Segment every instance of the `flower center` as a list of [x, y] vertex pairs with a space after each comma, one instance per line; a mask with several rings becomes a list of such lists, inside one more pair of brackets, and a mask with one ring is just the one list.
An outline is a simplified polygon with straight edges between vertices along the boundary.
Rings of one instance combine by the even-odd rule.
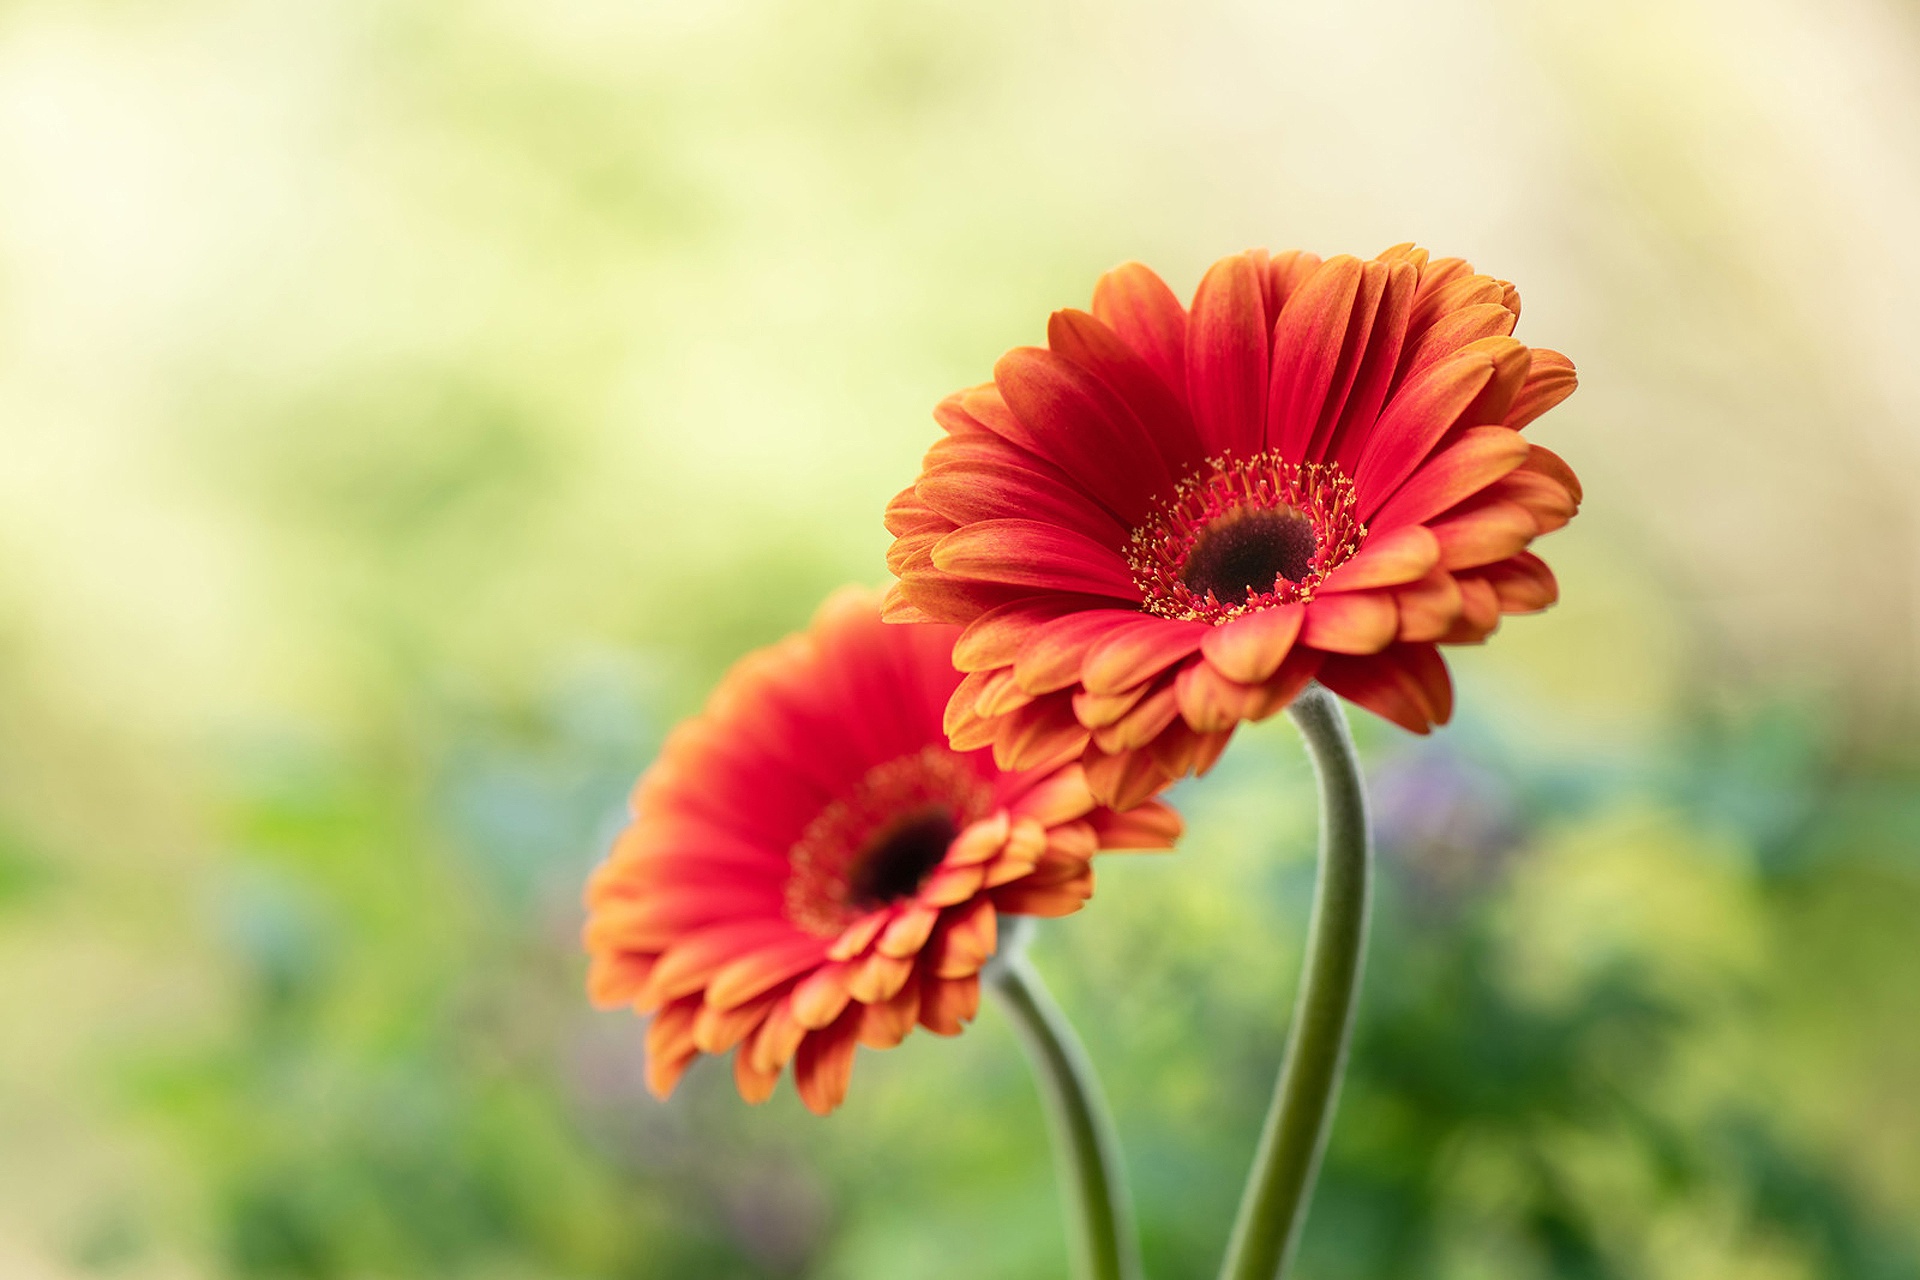
[[871, 768], [851, 790], [828, 805], [808, 825], [790, 851], [791, 872], [786, 889], [786, 912], [795, 925], [819, 936], [831, 936], [875, 908], [912, 896], [945, 857], [950, 844], [963, 828], [987, 811], [991, 790], [965, 760], [938, 743]]
[[1129, 565], [1148, 612], [1165, 617], [1221, 623], [1256, 609], [1310, 599], [1322, 578], [1354, 553], [1367, 532], [1356, 516], [1354, 485], [1334, 464], [1293, 464], [1269, 452], [1244, 459], [1217, 458], [1182, 481], [1148, 521], [1132, 532], [1128, 552]]

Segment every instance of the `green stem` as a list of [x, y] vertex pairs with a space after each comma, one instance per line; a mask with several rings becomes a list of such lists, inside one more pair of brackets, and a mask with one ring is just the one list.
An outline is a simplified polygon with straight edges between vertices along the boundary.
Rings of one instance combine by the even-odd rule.
[[1064, 1192], [1075, 1227], [1076, 1275], [1086, 1280], [1138, 1280], [1142, 1273], [1129, 1200], [1114, 1127], [1085, 1052], [1064, 1015], [1020, 948], [1005, 948], [984, 973], [986, 984], [1012, 1021], [1040, 1083], [1064, 1180]]
[[1321, 797], [1319, 877], [1292, 1029], [1253, 1167], [1244, 1193], [1221, 1274], [1223, 1280], [1274, 1280], [1283, 1274], [1297, 1246], [1344, 1069], [1362, 967], [1368, 918], [1370, 842], [1365, 794], [1352, 741], [1338, 699], [1316, 684], [1294, 701], [1288, 713], [1305, 740], [1318, 780]]

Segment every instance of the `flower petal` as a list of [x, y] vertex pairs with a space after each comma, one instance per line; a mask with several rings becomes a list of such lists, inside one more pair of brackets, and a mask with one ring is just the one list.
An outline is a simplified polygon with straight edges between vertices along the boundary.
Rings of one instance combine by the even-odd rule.
[[1247, 456], [1261, 451], [1265, 429], [1270, 324], [1264, 309], [1262, 272], [1251, 255], [1242, 254], [1217, 261], [1200, 282], [1189, 317], [1186, 355], [1187, 399], [1196, 424], [1209, 452]]
[[1199, 649], [1212, 628], [1202, 622], [1143, 616], [1118, 627], [1090, 649], [1081, 669], [1082, 684], [1092, 693], [1117, 693], [1152, 677]]
[[1250, 612], [1212, 629], [1203, 639], [1201, 649], [1208, 662], [1228, 679], [1251, 684], [1263, 682], [1278, 668], [1298, 637], [1305, 616], [1305, 606], [1296, 603]]
[[1182, 396], [1096, 316], [1075, 310], [1056, 311], [1048, 322], [1049, 348], [1099, 379], [1138, 418], [1173, 473], [1182, 474], [1198, 466], [1207, 455]]
[[1391, 642], [1398, 628], [1398, 610], [1392, 595], [1382, 591], [1344, 592], [1316, 598], [1308, 606], [1300, 643], [1328, 653], [1372, 654]]
[[1436, 568], [1418, 582], [1394, 593], [1401, 617], [1398, 639], [1404, 642], [1425, 642], [1438, 640], [1447, 634], [1462, 611], [1463, 604], [1460, 585], [1446, 570]]
[[1138, 602], [1140, 593], [1118, 553], [1066, 528], [1028, 520], [1004, 519], [973, 523], [945, 536], [933, 549], [933, 562], [940, 572], [992, 582], [1108, 596]]
[[1447, 359], [1397, 391], [1370, 437], [1353, 479], [1363, 508], [1371, 506], [1380, 494], [1392, 493], [1409, 476], [1491, 380], [1495, 371], [1494, 360], [1483, 351], [1468, 351]]
[[995, 382], [1010, 409], [1021, 422], [1039, 455], [1056, 464], [1131, 529], [1149, 516], [1157, 499], [1172, 490], [1175, 479], [1154, 439], [1130, 408], [1092, 374], [1050, 350], [1020, 347], [1002, 357], [995, 367]]
[[1172, 291], [1149, 267], [1131, 261], [1104, 274], [1095, 286], [1091, 308], [1092, 314], [1115, 332], [1176, 394], [1184, 395], [1186, 386], [1185, 365], [1187, 314]]
[[1524, 464], [1532, 448], [1525, 439], [1505, 426], [1467, 428], [1455, 441], [1423, 463], [1392, 496], [1359, 513], [1376, 530], [1424, 522], [1458, 504]]
[[1401, 585], [1418, 581], [1440, 561], [1440, 546], [1436, 537], [1424, 526], [1405, 525], [1369, 536], [1355, 555], [1337, 568], [1322, 581], [1319, 589], [1322, 594]]
[[1507, 500], [1492, 500], [1429, 526], [1440, 543], [1442, 565], [1451, 571], [1492, 563], [1523, 551], [1538, 533], [1534, 518], [1526, 508]]
[[[1367, 271], [1358, 259], [1344, 255], [1325, 261], [1286, 302], [1275, 323], [1272, 364], [1266, 408], [1265, 444], [1292, 461], [1316, 461], [1312, 448], [1322, 424], [1332, 430], [1325, 411], [1349, 342], [1349, 329], [1358, 329], [1361, 350], [1372, 320], [1371, 309], [1356, 306]], [[1355, 349], [1344, 362], [1349, 383], [1361, 351]], [[1375, 265], [1379, 285], [1384, 283], [1386, 267]]]
[[1515, 430], [1520, 430], [1571, 395], [1577, 386], [1577, 376], [1571, 361], [1559, 352], [1544, 348], [1533, 348], [1531, 364], [1526, 378], [1503, 419], [1503, 425]]

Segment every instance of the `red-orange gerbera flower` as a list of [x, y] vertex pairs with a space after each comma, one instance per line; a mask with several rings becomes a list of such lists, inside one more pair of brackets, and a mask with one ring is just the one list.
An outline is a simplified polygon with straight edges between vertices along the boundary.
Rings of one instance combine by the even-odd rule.
[[1181, 825], [1171, 808], [1151, 800], [1120, 814], [1094, 804], [1082, 767], [1070, 762], [1032, 771], [1002, 772], [987, 751], [956, 752], [942, 731], [942, 712], [961, 677], [950, 661], [957, 627], [883, 625], [873, 596], [850, 590], [826, 602], [809, 630], [741, 660], [716, 690], [704, 712], [677, 728], [633, 794], [634, 817], [588, 885], [590, 989], [596, 1003], [654, 1013], [647, 1041], [649, 1087], [664, 1098], [699, 1052], [734, 1052], [735, 1081], [748, 1101], [764, 1101], [790, 1059], [802, 1101], [818, 1114], [838, 1106], [849, 1083], [856, 1043], [890, 1048], [917, 1024], [949, 1036], [977, 1011], [980, 967], [995, 949], [998, 913], [1056, 916], [1074, 912], [1093, 891], [1089, 859], [1098, 848], [1169, 848]]
[[888, 507], [896, 585], [887, 618], [967, 624], [954, 659], [967, 673], [946, 720], [957, 749], [992, 744], [1002, 767], [1035, 768], [1085, 756], [1097, 795], [1121, 804], [1214, 761], [1236, 724], [1283, 708], [1311, 679], [1417, 733], [1450, 717], [1452, 690], [1437, 644], [1481, 642], [1505, 613], [1541, 610], [1558, 596], [1552, 572], [1526, 546], [1573, 516], [1581, 489], [1563, 460], [1518, 433], [1576, 385], [1568, 359], [1511, 338], [1520, 305], [1513, 286], [1404, 245], [1371, 260], [1248, 252], [1214, 264], [1187, 310], [1148, 268], [1129, 263], [1100, 279], [1090, 313], [1065, 309], [1050, 318], [1047, 349], [1017, 348], [996, 364], [994, 382], [947, 399], [935, 415], [948, 434], [928, 451], [920, 479]]

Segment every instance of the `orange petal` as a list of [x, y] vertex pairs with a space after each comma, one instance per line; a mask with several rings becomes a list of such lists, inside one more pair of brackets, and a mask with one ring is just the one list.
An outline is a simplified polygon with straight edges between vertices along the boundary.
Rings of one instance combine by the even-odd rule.
[[1081, 679], [1087, 691], [1103, 694], [1117, 693], [1149, 679], [1199, 649], [1213, 628], [1202, 622], [1143, 616], [1113, 629], [1109, 635], [1090, 649], [1082, 666]]
[[1523, 551], [1538, 533], [1532, 514], [1519, 504], [1503, 500], [1494, 500], [1429, 526], [1440, 543], [1442, 565], [1451, 571], [1492, 563]]
[[1266, 705], [1263, 685], [1238, 683], [1229, 679], [1208, 663], [1195, 663], [1182, 670], [1175, 684], [1180, 712], [1186, 723], [1198, 733], [1226, 732], [1243, 720], [1257, 718]]
[[921, 1025], [936, 1034], [950, 1036], [959, 1034], [964, 1024], [975, 1016], [979, 1001], [979, 978], [976, 974], [951, 980], [929, 977], [923, 983], [919, 1020]]
[[1074, 715], [1071, 695], [1063, 692], [1048, 695], [1035, 703], [997, 721], [998, 727], [992, 744], [996, 764], [1004, 772], [1058, 768], [1078, 758], [1089, 740], [1089, 733]]
[[1126, 751], [1144, 746], [1166, 728], [1178, 716], [1177, 678], [1164, 675], [1152, 687], [1152, 692], [1117, 722], [1095, 732], [1095, 746], [1102, 752]]
[[1093, 809], [1095, 803], [1088, 787], [1083, 767], [1076, 764], [1067, 766], [1052, 774], [1012, 800], [1009, 808], [1014, 817], [1028, 817], [1044, 826], [1052, 826], [1071, 821], [1084, 815]]
[[853, 997], [849, 989], [850, 975], [866, 962], [856, 962], [852, 966], [841, 963], [828, 963], [796, 985], [791, 995], [790, 1008], [794, 1020], [803, 1028], [811, 1030], [827, 1026], [841, 1014]]
[[1140, 682], [1116, 694], [1094, 694], [1083, 689], [1073, 694], [1073, 704], [1076, 717], [1083, 726], [1096, 731], [1115, 723], [1125, 716], [1145, 697], [1151, 686], [1148, 682]]
[[1263, 682], [1279, 667], [1297, 638], [1304, 620], [1305, 608], [1297, 603], [1250, 612], [1212, 629], [1203, 639], [1201, 649], [1207, 661], [1228, 679], [1251, 684]]
[[898, 958], [909, 958], [917, 954], [926, 942], [940, 914], [938, 907], [915, 902], [902, 906], [877, 943], [877, 951]]
[[1562, 353], [1544, 348], [1534, 348], [1527, 377], [1504, 417], [1503, 425], [1515, 430], [1521, 429], [1570, 396], [1577, 386], [1577, 376], [1571, 362]]
[[1421, 525], [1406, 525], [1370, 535], [1355, 555], [1335, 569], [1321, 584], [1319, 591], [1324, 594], [1403, 585], [1417, 581], [1436, 566], [1440, 557], [1440, 546], [1434, 535]]
[[1017, 678], [1023, 687], [1036, 694], [1056, 691], [1079, 682], [1087, 653], [1119, 627], [1137, 622], [1143, 616], [1139, 611], [1100, 607], [1077, 612], [1036, 629], [1019, 648], [1015, 665]]
[[1418, 650], [1437, 661], [1437, 653], [1431, 645], [1401, 646], [1376, 655], [1362, 657], [1338, 656], [1329, 659], [1321, 670], [1319, 678], [1330, 690], [1417, 734], [1427, 734], [1435, 721], [1443, 721], [1450, 710], [1450, 686], [1445, 684], [1444, 663], [1438, 669], [1447, 702], [1436, 707], [1426, 668], [1417, 666], [1423, 659], [1409, 657], [1405, 651]]
[[1173, 781], [1176, 776], [1168, 773], [1157, 758], [1147, 750], [1138, 749], [1099, 757], [1086, 764], [1089, 781], [1102, 804], [1117, 810], [1129, 810], [1142, 803]]
[[854, 965], [847, 979], [847, 986], [852, 998], [863, 1003], [873, 1003], [891, 998], [912, 973], [915, 961], [887, 956], [875, 951]]
[[859, 1042], [871, 1048], [882, 1049], [897, 1046], [911, 1030], [918, 1018], [922, 988], [920, 982], [909, 982], [890, 1000], [876, 1004], [862, 1006], [863, 1014], [858, 1033]]
[[723, 1009], [750, 1001], [780, 983], [821, 962], [825, 952], [821, 939], [796, 932], [792, 937], [758, 949], [729, 963], [717, 971], [705, 987], [704, 998], [708, 1006]]
[[841, 1104], [849, 1087], [862, 1017], [860, 1010], [849, 1010], [842, 1019], [826, 1030], [812, 1032], [803, 1039], [795, 1058], [795, 1082], [798, 1093], [808, 1109], [818, 1115], [827, 1115]]
[[1376, 592], [1345, 592], [1317, 598], [1308, 605], [1301, 642], [1315, 649], [1331, 653], [1362, 654], [1376, 652], [1392, 640], [1398, 628], [1398, 612], [1392, 594]]
[[1538, 557], [1530, 553], [1523, 554], [1488, 566], [1474, 573], [1491, 584], [1499, 601], [1502, 613], [1525, 613], [1543, 610], [1557, 601], [1559, 592], [1557, 582], [1550, 568]]
[[1409, 642], [1435, 641], [1446, 635], [1462, 611], [1461, 590], [1454, 577], [1442, 569], [1436, 568], [1418, 582], [1394, 593], [1400, 612], [1399, 640]]
[[1394, 492], [1417, 467], [1493, 378], [1496, 362], [1483, 351], [1471, 350], [1454, 354], [1400, 387], [1391, 398], [1361, 455], [1354, 478], [1363, 506], [1370, 506], [1377, 495]]
[[626, 952], [600, 952], [592, 956], [588, 976], [588, 991], [590, 1000], [596, 1008], [610, 1009], [631, 1003], [645, 984], [656, 961], [655, 955]]
[[941, 978], [961, 978], [976, 972], [993, 953], [997, 944], [996, 914], [990, 901], [981, 899], [950, 912], [929, 952], [933, 959], [933, 972]]
[[1151, 800], [1119, 812], [1109, 812], [1095, 819], [1094, 827], [1103, 849], [1140, 849], [1163, 850], [1172, 848], [1183, 831], [1183, 823], [1178, 813], [1169, 805], [1157, 800]]
[[778, 1071], [767, 1072], [758, 1070], [752, 1065], [751, 1055], [743, 1046], [734, 1056], [734, 1073], [736, 1086], [743, 1099], [751, 1105], [758, 1105], [770, 1099], [778, 1080]]

